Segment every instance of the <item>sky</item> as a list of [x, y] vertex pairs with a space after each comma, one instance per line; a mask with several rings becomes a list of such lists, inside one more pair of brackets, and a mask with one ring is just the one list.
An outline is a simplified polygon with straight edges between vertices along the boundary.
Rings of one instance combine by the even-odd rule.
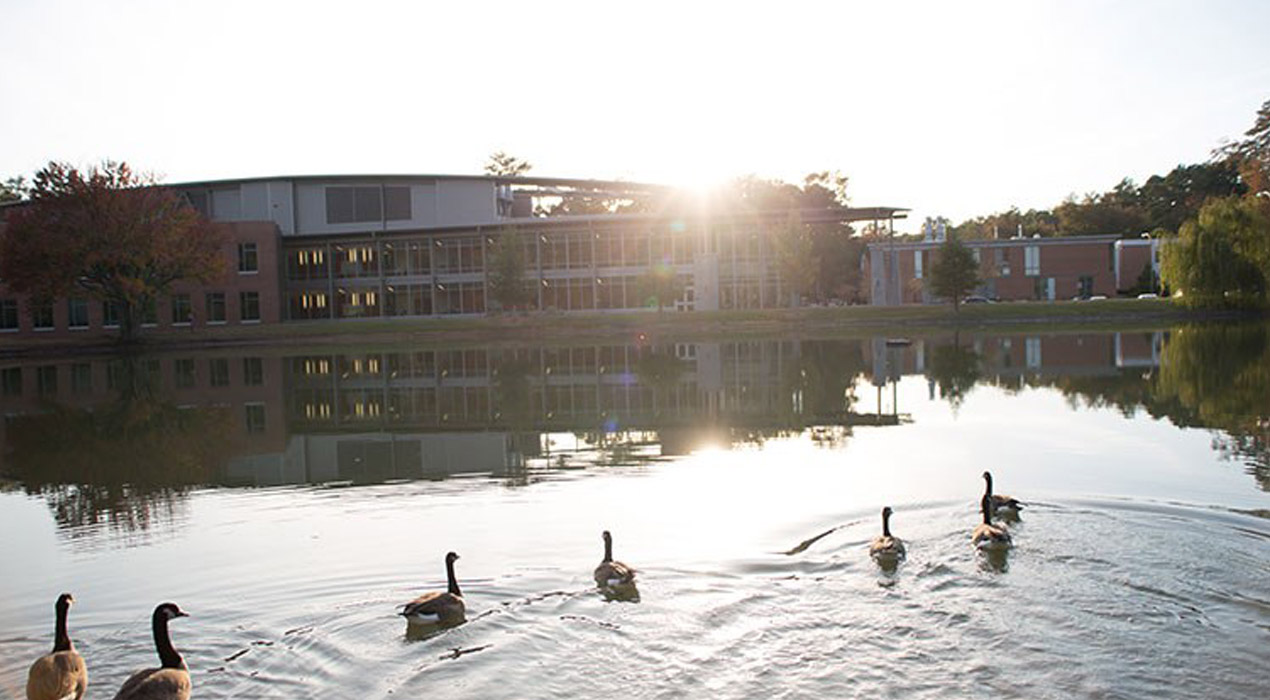
[[84, 165], [119, 159], [171, 182], [279, 175], [379, 173], [479, 174], [489, 154], [499, 149], [533, 163], [535, 176], [631, 180], [705, 188], [744, 174], [798, 183], [806, 173], [837, 169], [848, 176], [851, 205], [912, 208], [899, 230], [914, 231], [926, 215], [958, 221], [1010, 208], [1051, 208], [1071, 194], [1106, 191], [1126, 176], [1139, 182], [1179, 165], [1204, 161], [1223, 141], [1240, 137], [1270, 94], [1270, 3], [1257, 0], [1091, 0], [943, 2], [550, 2], [337, 2], [276, 0], [193, 2], [0, 0], [0, 177], [29, 176], [51, 159]]

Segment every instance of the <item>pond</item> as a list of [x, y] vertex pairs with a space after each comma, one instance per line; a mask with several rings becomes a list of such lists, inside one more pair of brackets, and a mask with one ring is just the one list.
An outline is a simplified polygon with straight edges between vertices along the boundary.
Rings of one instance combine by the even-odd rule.
[[[175, 352], [135, 357], [76, 357], [0, 361], [4, 487], [0, 491], [0, 697], [22, 697], [27, 666], [51, 647], [54, 600], [64, 590], [76, 595], [69, 631], [90, 668], [90, 696], [107, 698], [135, 668], [158, 665], [148, 621], [156, 604], [173, 600], [191, 615], [172, 622], [172, 638], [190, 666], [196, 697], [596, 697], [618, 692], [640, 697], [1265, 697], [1270, 684], [1270, 326], [1243, 323], [1140, 331], [998, 335], [984, 332], [864, 339], [657, 341], [582, 345]], [[1026, 501], [1008, 552], [988, 556], [970, 545], [987, 469], [996, 489]], [[446, 552], [457, 551], [456, 575], [467, 605], [466, 623], [447, 628], [407, 628], [399, 606], [424, 592], [444, 589]], [[592, 579], [608, 529], [616, 557], [638, 568], [635, 591], [601, 593]], [[907, 560], [885, 570], [868, 557], [883, 506], [892, 506], [891, 530], [907, 544]]]

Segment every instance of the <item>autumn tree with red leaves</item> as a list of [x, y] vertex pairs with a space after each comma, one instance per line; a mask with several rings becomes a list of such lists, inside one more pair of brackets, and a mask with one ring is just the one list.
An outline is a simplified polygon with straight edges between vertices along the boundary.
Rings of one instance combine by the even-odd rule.
[[223, 233], [189, 205], [179, 193], [159, 185], [153, 175], [134, 173], [126, 163], [106, 162], [82, 172], [64, 163], [51, 162], [34, 176], [26, 204], [10, 214], [0, 240], [0, 274], [10, 289], [39, 300], [81, 295], [116, 305], [120, 315], [120, 340], [127, 343], [137, 339], [142, 310], [166, 293], [177, 279], [209, 283], [227, 273]]

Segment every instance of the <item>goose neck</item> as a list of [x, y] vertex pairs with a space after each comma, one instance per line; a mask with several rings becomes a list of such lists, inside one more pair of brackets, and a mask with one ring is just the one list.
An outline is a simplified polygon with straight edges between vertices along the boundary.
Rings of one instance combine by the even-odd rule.
[[68, 606], [58, 604], [56, 612], [55, 637], [54, 652], [71, 650], [73, 646], [68, 631], [67, 616], [68, 618]]
[[168, 618], [156, 613], [153, 622], [153, 633], [157, 651], [163, 668], [186, 669], [184, 659], [172, 644], [168, 628]]
[[461, 592], [458, 585], [454, 569], [454, 563], [452, 559], [447, 559], [446, 564], [447, 574], [448, 592], [453, 595], [457, 596], [461, 596]]

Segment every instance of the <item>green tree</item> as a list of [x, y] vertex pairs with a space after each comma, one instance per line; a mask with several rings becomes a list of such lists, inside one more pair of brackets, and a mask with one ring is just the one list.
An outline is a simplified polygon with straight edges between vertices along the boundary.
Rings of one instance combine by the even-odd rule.
[[1209, 198], [1245, 194], [1248, 188], [1240, 180], [1239, 172], [1233, 162], [1227, 160], [1193, 165], [1179, 165], [1164, 176], [1152, 175], [1139, 190], [1139, 205], [1146, 219], [1147, 227], [1177, 233], [1185, 221], [1196, 218], [1200, 209]]
[[980, 357], [972, 348], [959, 346], [959, 337], [955, 336], [952, 344], [941, 345], [933, 349], [927, 374], [938, 385], [942, 397], [948, 401], [954, 410], [959, 409], [966, 397], [981, 378]]
[[959, 311], [961, 300], [979, 285], [978, 264], [975, 260], [972, 251], [954, 235], [949, 235], [940, 248], [930, 271], [931, 290], [936, 296], [951, 300], [955, 311]]
[[43, 300], [78, 294], [117, 305], [121, 318], [120, 339], [127, 343], [137, 338], [142, 310], [166, 292], [177, 279], [210, 283], [226, 273], [229, 264], [223, 253], [224, 235], [171, 189], [158, 185], [152, 176], [135, 174], [125, 163], [107, 162], [83, 172], [65, 164], [52, 162], [35, 176], [28, 204], [12, 214], [0, 240], [0, 273], [12, 290]]
[[1176, 237], [1168, 239], [1162, 250], [1162, 279], [1169, 288], [1181, 292], [1183, 303], [1196, 307], [1241, 307], [1266, 305], [1270, 278], [1270, 219], [1256, 197], [1233, 198], [1213, 199], [1201, 209], [1197, 219], [1185, 223]]
[[820, 269], [819, 261], [815, 255], [814, 244], [811, 231], [792, 217], [784, 227], [778, 230], [773, 242], [776, 254], [778, 271], [783, 285], [794, 297], [794, 304], [799, 306], [802, 298], [817, 291]]
[[495, 176], [508, 176], [519, 177], [530, 171], [534, 167], [528, 161], [514, 157], [500, 150], [493, 153], [489, 156], [484, 167], [485, 174]]
[[0, 182], [0, 203], [15, 201], [19, 201], [25, 198], [29, 188], [27, 186], [24, 177], [19, 176], [9, 178]]
[[1238, 168], [1241, 177], [1251, 194], [1264, 198], [1270, 203], [1270, 100], [1266, 100], [1258, 111], [1253, 126], [1245, 132], [1244, 138], [1219, 150], [1215, 155], [1222, 157], [1233, 163]]
[[526, 276], [526, 268], [524, 243], [515, 229], [510, 227], [502, 230], [495, 239], [487, 254], [487, 287], [492, 298], [502, 309], [514, 309], [530, 302], [532, 291]]

